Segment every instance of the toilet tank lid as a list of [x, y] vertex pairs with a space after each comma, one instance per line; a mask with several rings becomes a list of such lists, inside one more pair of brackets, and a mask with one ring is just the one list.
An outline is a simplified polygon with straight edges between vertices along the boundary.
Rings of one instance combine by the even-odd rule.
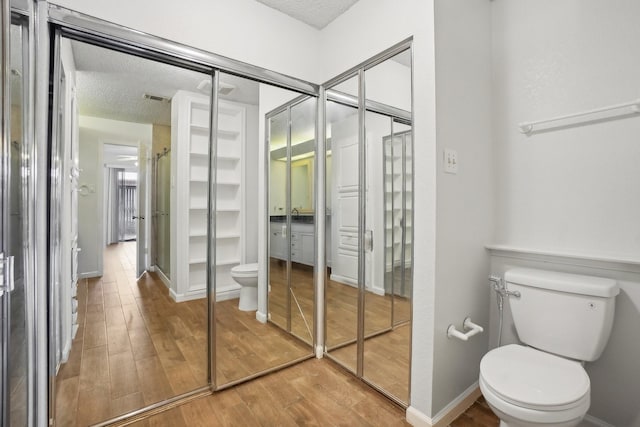
[[557, 272], [535, 269], [518, 268], [505, 271], [504, 282], [570, 293], [593, 296], [608, 298], [618, 295], [619, 291], [619, 287], [616, 281], [612, 279]]

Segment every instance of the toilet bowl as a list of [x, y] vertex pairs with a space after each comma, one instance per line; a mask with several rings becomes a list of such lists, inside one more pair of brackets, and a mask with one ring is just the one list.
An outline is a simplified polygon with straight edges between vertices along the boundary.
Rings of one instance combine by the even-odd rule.
[[580, 363], [524, 346], [512, 344], [495, 349], [486, 354], [481, 363], [479, 385], [487, 403], [501, 420], [501, 427], [540, 427], [540, 425], [558, 427], [573, 427], [579, 424], [587, 412], [590, 404], [590, 380]]
[[239, 304], [238, 308], [242, 311], [256, 311], [258, 306], [257, 299], [258, 269], [258, 264], [256, 263], [237, 265], [231, 269], [231, 277], [241, 286], [240, 293]]

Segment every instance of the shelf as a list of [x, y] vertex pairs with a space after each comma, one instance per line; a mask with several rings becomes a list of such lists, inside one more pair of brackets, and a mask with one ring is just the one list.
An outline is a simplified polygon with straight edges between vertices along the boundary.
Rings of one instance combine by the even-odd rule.
[[207, 126], [198, 125], [194, 124], [190, 124], [190, 126], [191, 130], [196, 131], [200, 133], [204, 133], [205, 131], [208, 135], [209, 131], [209, 127]]
[[240, 234], [230, 233], [224, 234], [218, 233], [216, 236], [216, 240], [221, 239], [233, 239], [240, 238]]
[[224, 139], [236, 139], [240, 134], [240, 132], [236, 131], [227, 130], [219, 129], [218, 132], [218, 137]]
[[219, 160], [231, 161], [235, 162], [236, 161], [240, 161], [240, 156], [222, 155], [218, 155], [217, 158]]
[[[234, 139], [241, 135], [239, 131], [228, 130], [222, 129], [218, 129], [218, 136], [223, 139]], [[209, 133], [209, 126], [205, 126], [194, 124], [190, 125], [191, 130], [200, 133]]]
[[[205, 289], [206, 276], [208, 272], [214, 274], [216, 270], [227, 274], [230, 268], [241, 263], [245, 256], [244, 239], [244, 159], [246, 124], [246, 108], [234, 102], [220, 100], [216, 129], [211, 128], [208, 98], [200, 94], [183, 91], [179, 91], [172, 99], [172, 106], [184, 114], [172, 114], [172, 131], [178, 138], [172, 138], [172, 146], [178, 168], [187, 178], [176, 183], [176, 192], [185, 198], [178, 208], [176, 215], [176, 236], [171, 257], [183, 257], [176, 267], [175, 276], [181, 278], [177, 284], [176, 294], [180, 299], [192, 294], [194, 290]], [[218, 172], [214, 172], [210, 169], [210, 151], [215, 140], [217, 144], [216, 156], [211, 161], [217, 163]], [[215, 260], [207, 250], [208, 242], [216, 244], [218, 256]], [[213, 224], [208, 225], [208, 221], [213, 220], [212, 215], [216, 215], [215, 242]], [[215, 190], [215, 201], [208, 198], [210, 189]], [[215, 212], [208, 213], [212, 206], [216, 207]], [[212, 265], [207, 264], [208, 257]]]

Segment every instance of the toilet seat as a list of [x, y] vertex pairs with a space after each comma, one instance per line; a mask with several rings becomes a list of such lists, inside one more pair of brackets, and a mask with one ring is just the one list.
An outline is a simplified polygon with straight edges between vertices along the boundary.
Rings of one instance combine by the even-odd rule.
[[480, 367], [480, 385], [487, 402], [502, 411], [518, 418], [540, 423], [563, 422], [584, 416], [590, 406], [590, 383], [589, 378], [580, 363], [524, 346], [512, 344], [492, 350], [483, 357]]
[[252, 277], [257, 276], [258, 272], [258, 263], [251, 263], [247, 264], [243, 264], [235, 266], [231, 269], [231, 273], [232, 277]]
[[486, 385], [495, 395], [512, 404], [531, 409], [553, 411], [568, 409], [578, 406], [590, 394], [590, 383], [589, 378], [583, 367], [577, 362], [573, 361], [538, 350], [520, 345], [512, 344], [495, 349], [486, 354], [481, 362], [480, 373]]

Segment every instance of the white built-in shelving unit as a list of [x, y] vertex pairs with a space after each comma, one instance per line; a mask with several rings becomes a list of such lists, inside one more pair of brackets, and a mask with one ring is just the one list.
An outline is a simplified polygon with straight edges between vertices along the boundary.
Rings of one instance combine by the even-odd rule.
[[[172, 184], [172, 219], [172, 245], [172, 270], [176, 274], [171, 286], [171, 295], [177, 302], [206, 297], [208, 191], [209, 187], [209, 124], [210, 120], [209, 97], [194, 93], [180, 91], [172, 98], [172, 151], [173, 155], [172, 174], [175, 180]], [[230, 276], [230, 270], [234, 266], [244, 262], [244, 202], [243, 163], [246, 132], [246, 108], [235, 103], [219, 100], [216, 167], [216, 266], [216, 300], [223, 300], [237, 297], [240, 288]]]

